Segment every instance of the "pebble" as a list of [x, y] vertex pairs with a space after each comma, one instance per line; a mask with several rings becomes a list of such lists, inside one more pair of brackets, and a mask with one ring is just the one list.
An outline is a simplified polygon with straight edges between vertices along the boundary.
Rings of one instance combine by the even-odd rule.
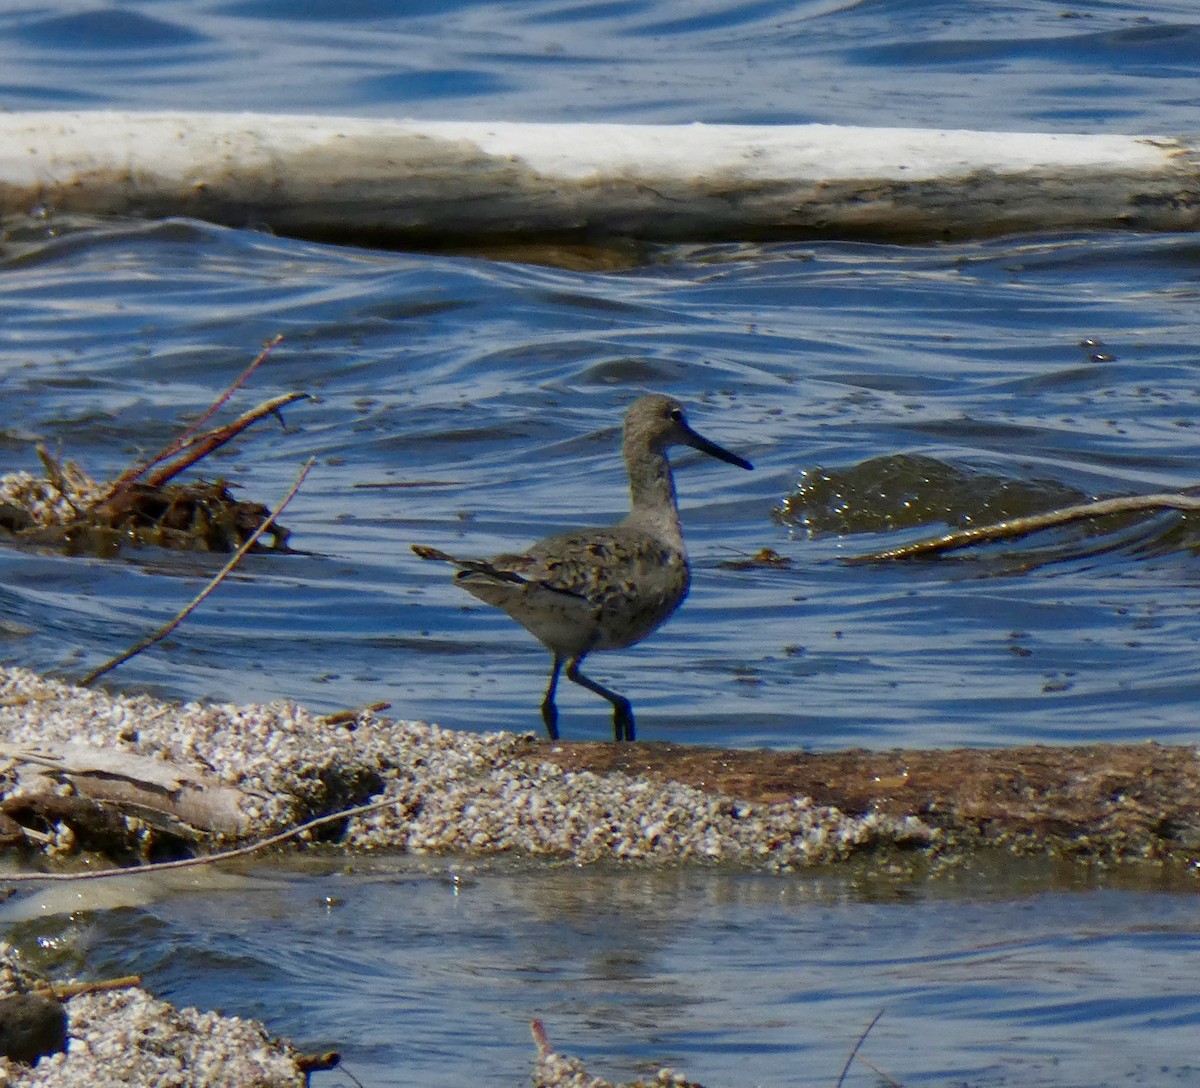
[[19, 1063], [33, 1064], [40, 1057], [65, 1050], [67, 1038], [67, 1016], [60, 1001], [29, 993], [13, 993], [0, 998], [0, 1055]]

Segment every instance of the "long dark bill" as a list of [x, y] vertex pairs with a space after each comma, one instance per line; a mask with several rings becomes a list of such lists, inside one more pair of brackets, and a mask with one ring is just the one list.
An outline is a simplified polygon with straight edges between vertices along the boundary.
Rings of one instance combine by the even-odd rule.
[[719, 460], [750, 471], [753, 467], [749, 461], [728, 451], [700, 435], [685, 424], [686, 436], [684, 440], [686, 444]]

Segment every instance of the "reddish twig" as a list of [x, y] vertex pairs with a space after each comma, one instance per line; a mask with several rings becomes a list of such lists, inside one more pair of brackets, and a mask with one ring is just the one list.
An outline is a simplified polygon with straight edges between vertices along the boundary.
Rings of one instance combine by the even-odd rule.
[[848, 1056], [834, 1088], [842, 1088], [848, 1072], [867, 1036], [882, 1016], [884, 1011], [880, 1009], [860, 1034]]
[[242, 387], [256, 369], [261, 365], [284, 338], [282, 334], [277, 334], [265, 343], [261, 351], [239, 376], [213, 404], [179, 436], [178, 443], [184, 443], [206, 423], [231, 397], [238, 389]]
[[543, 1023], [540, 1019], [534, 1018], [530, 1023], [531, 1034], [538, 1049], [539, 1059], [543, 1060], [548, 1056], [554, 1052], [546, 1034]]
[[179, 448], [187, 450], [183, 456], [151, 473], [144, 481], [147, 486], [159, 488], [180, 473], [235, 437], [259, 419], [272, 414], [278, 415], [282, 407], [297, 400], [310, 398], [309, 394], [302, 392], [293, 392], [272, 398], [240, 416], [230, 423], [201, 434], [193, 436]]
[[140, 477], [153, 466], [183, 450], [193, 441], [192, 437], [229, 399], [248, 379], [255, 369], [263, 363], [277, 345], [284, 339], [280, 333], [267, 341], [260, 353], [214, 403], [179, 436], [149, 459], [131, 466], [114, 481], [108, 487], [97, 505], [106, 501], [119, 490]]
[[130, 649], [93, 670], [80, 680], [80, 685], [87, 686], [103, 675], [127, 661], [167, 636], [213, 592], [263, 534], [268, 530], [294, 497], [315, 462], [315, 458], [310, 458], [303, 467], [288, 493], [273, 512], [250, 534], [238, 550], [195, 598], [168, 623]]

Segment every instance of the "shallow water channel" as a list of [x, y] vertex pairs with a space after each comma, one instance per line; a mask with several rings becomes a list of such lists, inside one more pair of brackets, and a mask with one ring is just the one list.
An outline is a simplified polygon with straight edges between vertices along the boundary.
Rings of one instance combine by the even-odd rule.
[[[1036, 1086], [1048, 1088], [1188, 1084], [1200, 1073], [1196, 1041], [1200, 1007], [1193, 967], [1200, 950], [1200, 903], [1191, 884], [1147, 874], [1118, 883], [1030, 862], [963, 868], [929, 879], [899, 878], [856, 865], [844, 872], [779, 876], [691, 868], [672, 872], [370, 857], [348, 865], [316, 859], [292, 865], [61, 888], [0, 907], [0, 926], [43, 963], [105, 977], [139, 971], [150, 989], [176, 1002], [258, 1017], [314, 1052], [335, 1048], [358, 1080], [376, 1086], [522, 1083], [532, 1065], [529, 1019], [540, 1017], [555, 1048], [585, 1058], [592, 1072], [622, 1080], [653, 1073], [664, 1061], [707, 1086], [791, 1085], [827, 1088], [835, 1082], [856, 1038], [881, 1011], [845, 1084], [864, 1088], [884, 1083], [871, 1064], [902, 1085]], [[341, 1073], [315, 1074], [316, 1086], [348, 1083]]]

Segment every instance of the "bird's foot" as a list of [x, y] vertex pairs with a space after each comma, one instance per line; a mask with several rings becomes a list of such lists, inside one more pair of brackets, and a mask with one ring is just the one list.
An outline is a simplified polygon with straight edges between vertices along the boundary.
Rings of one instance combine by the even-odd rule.
[[548, 700], [541, 705], [541, 715], [550, 740], [555, 741], [559, 740], [559, 735], [557, 725], [557, 709], [554, 703]]
[[621, 698], [619, 702], [614, 702], [613, 722], [614, 726], [614, 741], [619, 742], [631, 742], [635, 740], [635, 723], [631, 704], [627, 699]]

